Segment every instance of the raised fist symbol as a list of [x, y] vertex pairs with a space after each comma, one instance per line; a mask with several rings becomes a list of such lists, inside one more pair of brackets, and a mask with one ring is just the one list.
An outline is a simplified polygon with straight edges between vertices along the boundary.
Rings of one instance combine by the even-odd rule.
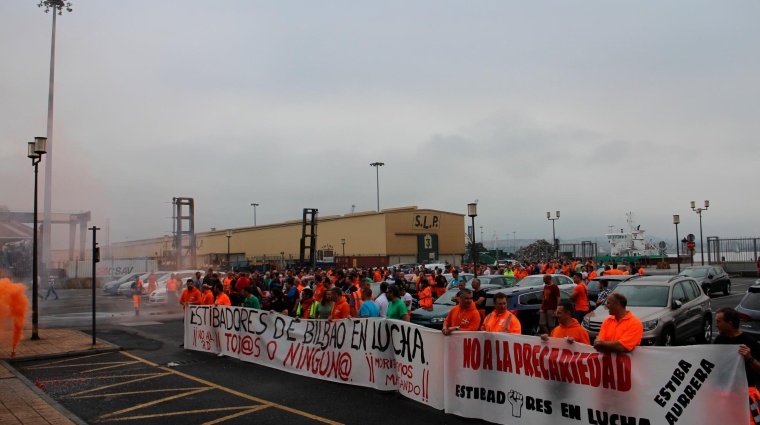
[[519, 418], [521, 417], [521, 411], [523, 404], [523, 395], [520, 393], [513, 390], [510, 390], [508, 394], [508, 400], [512, 407], [512, 416]]

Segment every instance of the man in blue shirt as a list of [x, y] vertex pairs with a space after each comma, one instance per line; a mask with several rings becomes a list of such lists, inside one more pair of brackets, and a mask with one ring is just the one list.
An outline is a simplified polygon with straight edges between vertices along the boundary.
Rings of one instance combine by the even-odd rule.
[[449, 288], [456, 287], [459, 283], [460, 281], [464, 281], [464, 279], [459, 277], [459, 273], [456, 269], [452, 271], [452, 278], [449, 283], [448, 286]]
[[361, 290], [362, 304], [359, 310], [358, 315], [359, 318], [377, 317], [379, 316], [379, 309], [372, 300], [372, 292], [371, 288], [365, 286]]

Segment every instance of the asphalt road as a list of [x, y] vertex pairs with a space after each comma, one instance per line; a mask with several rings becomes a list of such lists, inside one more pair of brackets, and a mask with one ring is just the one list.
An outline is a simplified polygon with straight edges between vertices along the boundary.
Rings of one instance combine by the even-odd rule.
[[[166, 322], [136, 326], [110, 326], [99, 330], [98, 336], [110, 342], [121, 345], [126, 351], [70, 359], [19, 363], [13, 365], [33, 382], [37, 382], [57, 401], [89, 423], [117, 422], [148, 424], [193, 424], [216, 423], [234, 424], [267, 423], [308, 424], [315, 423], [380, 424], [409, 422], [413, 417], [430, 423], [453, 424], [470, 424], [483, 422], [450, 415], [402, 397], [393, 392], [384, 392], [312, 379], [233, 359], [182, 349], [182, 320], [172, 320]], [[170, 362], [181, 363], [176, 367], [165, 367]]]

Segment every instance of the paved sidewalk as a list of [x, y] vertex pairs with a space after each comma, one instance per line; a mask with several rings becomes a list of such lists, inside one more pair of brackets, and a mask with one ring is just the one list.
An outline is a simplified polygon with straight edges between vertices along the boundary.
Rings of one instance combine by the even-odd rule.
[[68, 417], [55, 408], [51, 403], [56, 403], [51, 399], [45, 400], [25, 383], [9, 370], [10, 366], [3, 362], [0, 366], [0, 423], [4, 425], [41, 425], [45, 424], [56, 425], [69, 425], [79, 422], [75, 416]]
[[81, 332], [65, 329], [39, 329], [40, 340], [31, 341], [31, 329], [24, 329], [23, 336], [16, 349], [16, 356], [11, 359], [11, 332], [0, 332], [0, 359], [14, 361], [39, 359], [51, 357], [60, 357], [88, 352], [95, 353], [102, 351], [115, 351], [119, 348], [109, 343], [98, 340], [96, 345], [92, 346], [92, 337]]

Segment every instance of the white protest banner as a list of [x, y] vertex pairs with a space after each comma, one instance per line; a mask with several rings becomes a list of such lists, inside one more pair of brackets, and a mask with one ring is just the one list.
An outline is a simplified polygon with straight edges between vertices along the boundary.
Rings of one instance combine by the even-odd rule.
[[[445, 347], [445, 339], [440, 331], [431, 329], [397, 320], [386, 320], [390, 324], [398, 378], [398, 391], [405, 396], [438, 409], [444, 409], [444, 375], [443, 371]], [[404, 349], [411, 346], [411, 350]]]
[[749, 419], [747, 382], [743, 363], [735, 346], [692, 346], [673, 348], [637, 348], [629, 354], [600, 354], [590, 346], [552, 338], [547, 343], [535, 337], [477, 332], [458, 332], [446, 339], [445, 412], [502, 424], [572, 424], [585, 423], [597, 425], [694, 424], [747, 424]]
[[[230, 356], [246, 361], [314, 378], [386, 390], [398, 390], [406, 396], [443, 410], [443, 368], [444, 338], [439, 332], [403, 322], [383, 319], [349, 319], [333, 322], [322, 320], [301, 320], [265, 311], [238, 307], [188, 306], [185, 318], [185, 348]], [[431, 379], [436, 387], [430, 387]]]

